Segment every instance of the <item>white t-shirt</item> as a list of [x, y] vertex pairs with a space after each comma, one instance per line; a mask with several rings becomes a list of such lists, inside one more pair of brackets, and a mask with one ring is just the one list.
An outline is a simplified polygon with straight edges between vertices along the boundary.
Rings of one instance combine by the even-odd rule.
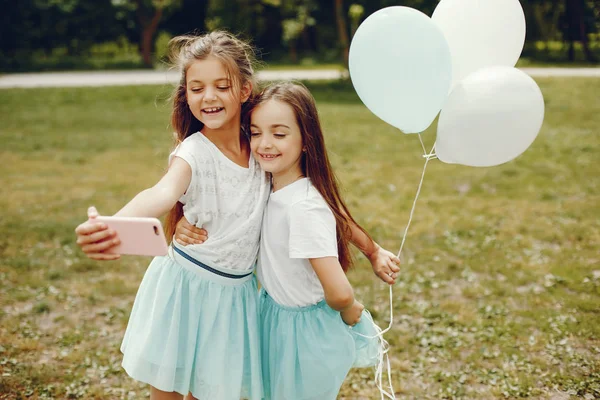
[[249, 161], [249, 168], [245, 168], [228, 159], [212, 142], [198, 131], [185, 139], [173, 152], [170, 157], [176, 156], [182, 158], [190, 165], [192, 172], [191, 182], [186, 192], [180, 199], [185, 217], [190, 223], [209, 231], [209, 237], [204, 243], [197, 245], [186, 245], [185, 250], [192, 256], [209, 266], [239, 270], [252, 269], [256, 261], [259, 245], [261, 221], [270, 189], [270, 181], [251, 154]]
[[324, 290], [308, 258], [338, 257], [335, 217], [323, 198], [307, 177], [303, 178], [271, 194], [264, 213], [257, 273], [262, 286], [276, 302], [284, 306], [299, 307], [315, 304], [324, 299]]

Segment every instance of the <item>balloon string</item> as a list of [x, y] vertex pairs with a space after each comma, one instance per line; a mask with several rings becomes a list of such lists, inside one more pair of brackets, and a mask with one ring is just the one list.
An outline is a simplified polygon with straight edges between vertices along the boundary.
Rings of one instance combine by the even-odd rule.
[[417, 135], [424, 151], [423, 157], [425, 158], [425, 161], [421, 177], [415, 197], [413, 203], [408, 222], [404, 232], [400, 248], [396, 256], [399, 258], [403, 249], [407, 235], [414, 213], [416, 206], [417, 201], [421, 190], [428, 162], [432, 159], [436, 158], [434, 153], [435, 147], [435, 142], [429, 154], [426, 152], [425, 147], [420, 134]]
[[[437, 159], [437, 155], [434, 152], [435, 146], [435, 142], [430, 152], [428, 154], [427, 152], [424, 143], [420, 134], [418, 134], [418, 136], [421, 146], [423, 150], [423, 153], [422, 158], [423, 156], [426, 160]], [[418, 198], [418, 193], [417, 196]]]
[[[374, 324], [377, 334], [373, 336], [364, 335], [357, 332], [355, 334], [363, 337], [369, 339], [379, 338], [380, 342], [379, 360], [376, 370], [375, 377], [376, 385], [379, 389], [382, 400], [386, 397], [390, 399], [395, 400], [395, 391], [392, 384], [391, 365], [388, 352], [389, 348], [388, 342], [382, 336], [389, 331], [393, 324], [393, 286], [389, 284], [389, 294], [390, 316], [388, 327], [382, 330], [378, 326]], [[436, 144], [432, 146], [430, 153], [427, 152], [420, 133], [418, 137], [423, 150], [425, 161], [417, 191], [413, 202], [408, 222], [405, 229], [399, 251], [398, 250], [397, 257], [400, 258], [406, 239], [410, 225], [412, 221], [418, 198], [422, 187], [427, 166], [429, 161], [437, 158], [434, 152]], [[387, 365], [387, 372], [389, 392], [383, 389], [382, 381], [383, 369]]]
[[420, 133], [417, 135], [421, 145], [424, 155], [428, 154], [427, 153], [424, 143], [420, 134]]

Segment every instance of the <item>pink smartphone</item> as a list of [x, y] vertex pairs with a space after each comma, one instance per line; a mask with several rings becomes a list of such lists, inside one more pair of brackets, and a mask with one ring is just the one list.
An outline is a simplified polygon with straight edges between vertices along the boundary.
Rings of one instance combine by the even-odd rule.
[[163, 231], [161, 223], [158, 219], [154, 218], [128, 217], [99, 216], [94, 219], [96, 221], [105, 223], [108, 227], [116, 231], [121, 244], [106, 252], [113, 254], [145, 255], [146, 256], [162, 256], [167, 254], [168, 246]]

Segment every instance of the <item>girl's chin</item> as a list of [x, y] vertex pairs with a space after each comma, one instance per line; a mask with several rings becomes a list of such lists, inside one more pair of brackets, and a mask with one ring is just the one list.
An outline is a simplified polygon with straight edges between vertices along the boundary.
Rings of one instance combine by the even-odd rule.
[[213, 130], [219, 129], [224, 127], [224, 123], [220, 121], [201, 121], [206, 128]]
[[259, 165], [260, 165], [262, 170], [266, 172], [268, 172], [272, 174], [278, 174], [276, 173], [280, 171], [279, 170], [275, 168], [273, 168], [273, 165], [268, 163], [260, 162], [259, 160]]
[[268, 164], [267, 164], [259, 162], [259, 164], [261, 167], [261, 168], [263, 171], [272, 173], [277, 172]]

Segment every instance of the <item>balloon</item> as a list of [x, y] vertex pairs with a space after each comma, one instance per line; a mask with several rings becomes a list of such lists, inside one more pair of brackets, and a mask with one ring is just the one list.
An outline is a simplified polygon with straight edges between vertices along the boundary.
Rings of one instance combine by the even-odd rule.
[[544, 114], [544, 102], [542, 94], [536, 82], [525, 73], [515, 68], [499, 66], [482, 69], [470, 75], [458, 84], [452, 91], [440, 114], [438, 125], [436, 144], [436, 155], [442, 162], [474, 166], [490, 166], [502, 164], [515, 158], [527, 149], [535, 139], [542, 125]]
[[449, 92], [451, 80], [451, 62], [449, 49], [441, 30], [424, 14], [412, 8], [400, 6], [383, 8], [369, 16], [358, 28], [351, 43], [349, 57], [349, 70], [351, 79], [357, 93], [365, 105], [378, 117], [406, 133], [416, 133], [424, 131], [432, 122], [441, 108]]
[[472, 72], [485, 67], [498, 65], [514, 67], [522, 51], [524, 45], [526, 28], [523, 10], [518, 0], [441, 0], [434, 11], [432, 18], [434, 22], [443, 32], [450, 48], [452, 60], [453, 80], [453, 86]]

